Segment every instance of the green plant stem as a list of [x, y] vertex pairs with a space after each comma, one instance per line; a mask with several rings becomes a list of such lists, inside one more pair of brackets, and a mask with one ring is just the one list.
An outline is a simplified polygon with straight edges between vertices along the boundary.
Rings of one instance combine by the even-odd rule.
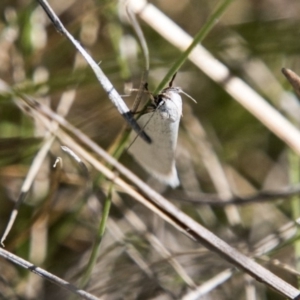
[[93, 247], [88, 264], [87, 265], [81, 281], [80, 288], [84, 288], [88, 282], [91, 276], [92, 271], [96, 263], [98, 256], [102, 239], [104, 235], [106, 227], [107, 222], [109, 215], [111, 204], [112, 193], [114, 184], [112, 183], [110, 186], [107, 197], [106, 198], [104, 203], [102, 217], [99, 224], [97, 233]]
[[214, 26], [218, 21], [218, 20], [228, 7], [234, 0], [224, 0], [220, 5], [210, 17], [200, 30], [195, 36], [192, 43], [190, 45], [179, 57], [175, 62], [163, 79], [157, 87], [154, 93], [154, 94], [158, 94], [168, 83], [172, 77], [180, 68], [188, 58], [189, 54], [190, 54], [197, 44], [201, 43]]

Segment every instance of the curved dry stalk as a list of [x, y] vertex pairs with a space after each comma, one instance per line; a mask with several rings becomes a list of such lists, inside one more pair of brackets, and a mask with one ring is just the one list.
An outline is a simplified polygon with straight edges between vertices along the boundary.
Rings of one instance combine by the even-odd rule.
[[128, 16], [130, 20], [132, 26], [135, 32], [143, 55], [144, 69], [142, 73], [142, 75], [139, 88], [132, 107], [132, 112], [136, 112], [140, 103], [142, 96], [144, 92], [144, 87], [147, 82], [148, 78], [150, 62], [149, 61], [149, 51], [147, 43], [142, 30], [137, 20], [135, 15], [128, 6], [126, 8]]
[[[300, 154], [300, 131], [275, 109], [262, 97], [257, 93], [242, 80], [230, 74], [228, 68], [210, 54], [201, 44], [194, 48], [188, 58], [208, 76], [223, 87], [231, 96], [243, 106], [270, 130], [282, 140], [298, 154]], [[183, 51], [189, 47], [193, 39], [177, 25], [154, 6], [148, 3], [144, 0], [131, 0], [127, 3], [135, 13], [162, 36], [180, 50]]]
[[63, 118], [42, 105], [31, 100], [26, 100], [36, 111], [32, 112], [39, 115], [35, 117], [42, 118], [46, 127], [49, 121], [39, 113], [45, 114], [56, 121], [74, 135], [80, 141], [117, 170], [120, 174], [124, 176], [143, 192], [148, 198], [148, 200], [123, 180], [96, 159], [61, 129], [56, 133], [58, 138], [65, 144], [70, 145], [75, 152], [90, 163], [95, 168], [116, 184], [120, 186], [126, 192], [135, 199], [151, 210], [180, 231], [192, 239], [202, 244], [209, 249], [215, 252], [228, 261], [237, 267], [243, 270], [259, 281], [265, 284], [290, 299], [295, 299], [300, 296], [300, 291], [248, 257], [238, 251], [195, 221], [176, 207], [161, 195], [150, 187], [134, 174], [81, 132], [70, 124]]
[[36, 176], [40, 169], [41, 165], [43, 162], [52, 144], [55, 139], [55, 136], [54, 136], [49, 135], [45, 140], [42, 146], [39, 151], [36, 155], [31, 165], [28, 173], [27, 174], [26, 178], [23, 183], [18, 199], [11, 213], [8, 223], [2, 236], [0, 242], [3, 247], [4, 247], [4, 242], [12, 227], [14, 223], [17, 216], [20, 205], [22, 204], [28, 194], [29, 190], [33, 183]]
[[[43, 143], [34, 158], [24, 181], [22, 185], [20, 193], [13, 209], [11, 213], [10, 217], [0, 241], [0, 243], [4, 248], [4, 243], [16, 219], [20, 205], [22, 204], [27, 196], [32, 185], [52, 145], [55, 139], [55, 135], [52, 134], [59, 126], [56, 122], [52, 122], [50, 131], [46, 132]], [[61, 98], [57, 108], [57, 112], [62, 116], [66, 116], [68, 113], [72, 105], [75, 98], [75, 91], [71, 90], [70, 91], [64, 92]]]

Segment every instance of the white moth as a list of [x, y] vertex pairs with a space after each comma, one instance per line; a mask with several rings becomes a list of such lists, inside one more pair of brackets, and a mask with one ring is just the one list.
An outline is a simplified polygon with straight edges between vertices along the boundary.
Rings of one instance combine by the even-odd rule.
[[130, 139], [132, 144], [129, 149], [130, 153], [139, 164], [149, 173], [163, 183], [169, 185], [174, 188], [180, 184], [175, 165], [175, 151], [177, 143], [177, 139], [180, 120], [182, 113], [182, 100], [179, 93], [184, 93], [179, 87], [172, 87], [172, 80], [168, 88], [166, 88], [158, 95], [154, 97], [153, 104], [148, 108], [152, 108], [152, 112], [144, 113], [138, 120], [139, 126], [144, 129], [151, 139], [151, 144], [148, 144], [139, 137], [136, 138], [136, 134], [132, 131]]

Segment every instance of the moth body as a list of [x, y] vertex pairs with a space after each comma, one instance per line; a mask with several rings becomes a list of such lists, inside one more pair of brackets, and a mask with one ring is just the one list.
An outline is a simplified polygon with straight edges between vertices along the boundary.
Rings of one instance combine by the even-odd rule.
[[[150, 137], [152, 141], [149, 145], [138, 136], [129, 149], [129, 152], [140, 165], [149, 173], [160, 181], [174, 188], [180, 184], [175, 165], [175, 151], [177, 143], [177, 139], [180, 120], [182, 113], [182, 100], [179, 93], [181, 89], [174, 87], [169, 87], [161, 91], [163, 92], [154, 98], [153, 111], [143, 114], [137, 121], [141, 128], [143, 128]], [[134, 131], [131, 135], [131, 142], [137, 137]]]

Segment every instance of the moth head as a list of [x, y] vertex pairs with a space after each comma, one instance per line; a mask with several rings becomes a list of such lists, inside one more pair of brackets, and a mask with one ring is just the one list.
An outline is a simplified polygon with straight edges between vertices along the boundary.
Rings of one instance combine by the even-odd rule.
[[161, 95], [165, 95], [163, 94], [167, 95], [169, 91], [170, 92], [173, 92], [179, 94], [180, 94], [180, 93], [185, 95], [189, 98], [196, 103], [198, 102], [195, 99], [185, 92], [179, 87], [173, 87], [173, 83], [177, 74], [178, 73], [175, 73], [172, 78], [170, 82], [169, 81], [169, 86], [167, 88], [163, 89], [161, 93], [159, 94]]

